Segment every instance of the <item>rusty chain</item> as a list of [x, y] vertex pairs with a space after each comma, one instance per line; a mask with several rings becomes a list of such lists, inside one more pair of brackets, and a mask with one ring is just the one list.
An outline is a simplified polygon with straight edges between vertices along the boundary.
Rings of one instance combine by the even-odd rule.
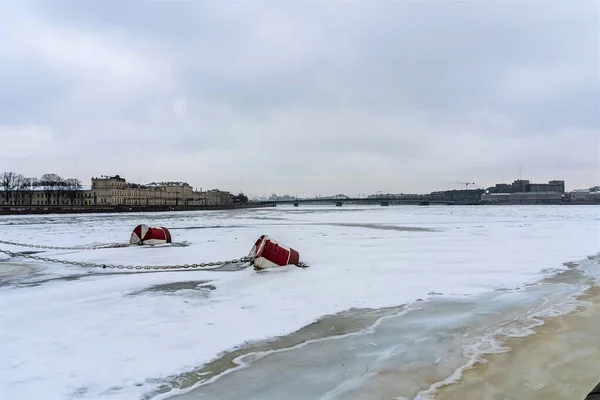
[[36, 245], [32, 245], [15, 242], [6, 241], [0, 240], [0, 244], [23, 247], [32, 248], [42, 249], [59, 250], [96, 250], [100, 249], [121, 248], [130, 246], [130, 244], [117, 244], [96, 246], [80, 247], [66, 247], [54, 246]]
[[218, 268], [206, 268], [211, 267], [219, 266], [219, 268], [225, 265], [231, 264], [251, 262], [253, 258], [249, 257], [245, 257], [224, 261], [201, 263], [174, 265], [142, 266], [111, 264], [103, 264], [87, 262], [60, 260], [56, 259], [9, 251], [0, 249], [0, 253], [6, 254], [12, 257], [22, 257], [40, 261], [85, 267], [95, 268], [112, 269], [143, 270], [166, 270], [202, 268], [204, 270], [214, 270]]

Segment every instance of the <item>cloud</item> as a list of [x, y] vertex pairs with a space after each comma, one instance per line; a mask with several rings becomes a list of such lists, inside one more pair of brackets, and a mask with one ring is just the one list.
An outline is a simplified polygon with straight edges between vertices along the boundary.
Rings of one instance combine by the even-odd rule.
[[598, 12], [597, 4], [525, 3], [387, 3], [365, 6], [355, 3], [292, 4], [284, 3], [123, 3], [50, 1], [3, 4], [3, 15], [10, 15], [0, 29], [0, 104], [0, 152], [3, 168], [33, 175], [54, 172], [88, 181], [91, 176], [118, 173], [133, 181], [186, 180], [196, 187], [243, 191], [253, 194], [284, 193], [303, 195], [349, 192], [428, 192], [450, 181], [473, 181], [483, 187], [498, 182], [501, 176], [516, 178], [521, 165], [527, 178], [538, 180], [566, 179], [569, 187], [587, 187], [600, 182], [600, 102]]

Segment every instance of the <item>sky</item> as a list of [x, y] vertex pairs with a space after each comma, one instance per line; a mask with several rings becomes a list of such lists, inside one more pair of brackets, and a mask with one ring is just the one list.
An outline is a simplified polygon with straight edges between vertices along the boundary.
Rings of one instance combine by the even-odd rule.
[[571, 190], [600, 184], [600, 3], [592, 1], [515, 2], [473, 1], [368, 1], [204, 2], [126, 1], [0, 1], [0, 126], [0, 169], [34, 177], [50, 172], [88, 184], [92, 176], [119, 174], [131, 182], [184, 181], [201, 190], [216, 188], [258, 196], [274, 193], [307, 196], [319, 194], [412, 193], [465, 188], [461, 182], [473, 182], [477, 188], [521, 178], [539, 182], [563, 178]]

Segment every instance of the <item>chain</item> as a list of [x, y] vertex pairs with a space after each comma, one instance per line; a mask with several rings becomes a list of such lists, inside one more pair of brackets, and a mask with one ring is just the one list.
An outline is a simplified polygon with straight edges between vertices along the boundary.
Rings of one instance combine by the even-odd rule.
[[0, 244], [23, 247], [43, 249], [60, 250], [93, 250], [102, 249], [117, 248], [128, 247], [130, 244], [120, 244], [106, 245], [87, 247], [66, 247], [52, 246], [36, 245], [32, 245], [14, 242], [0, 240]]
[[120, 265], [116, 264], [101, 264], [89, 262], [69, 261], [37, 256], [29, 254], [19, 253], [9, 251], [0, 249], [0, 252], [8, 255], [12, 257], [22, 257], [40, 261], [85, 267], [98, 268], [102, 268], [136, 270], [163, 270], [190, 269], [201, 268], [205, 270], [214, 270], [218, 268], [206, 268], [217, 266], [221, 267], [229, 264], [244, 263], [252, 261], [252, 257], [245, 257], [224, 261], [191, 264], [171, 265], [149, 266]]

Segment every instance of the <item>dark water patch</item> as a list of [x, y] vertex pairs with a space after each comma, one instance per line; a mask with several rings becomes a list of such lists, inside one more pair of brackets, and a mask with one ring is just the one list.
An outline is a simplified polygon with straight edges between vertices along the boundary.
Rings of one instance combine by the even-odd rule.
[[121, 386], [114, 386], [101, 393], [102, 396], [110, 396], [123, 390], [124, 388]]
[[318, 208], [314, 209], [300, 208], [295, 208], [286, 210], [287, 213], [294, 214], [329, 214], [333, 213], [337, 214], [344, 213], [353, 213], [364, 212], [366, 209], [354, 208], [347, 208], [339, 207], [335, 208]]
[[[25, 269], [21, 272], [17, 271], [8, 275], [2, 275], [0, 269], [0, 287], [11, 287], [20, 288], [35, 287], [56, 282], [62, 282], [77, 281], [85, 278], [102, 276], [131, 275], [177, 272], [191, 272], [214, 271], [235, 272], [248, 268], [248, 265], [237, 264], [233, 264], [207, 269], [152, 270], [120, 271], [112, 271], [92, 272], [49, 277], [43, 273], [41, 269], [31, 265], [24, 264], [19, 266]], [[216, 289], [210, 285], [202, 289], [213, 290]], [[131, 294], [140, 294], [137, 292]]]
[[233, 351], [224, 353], [218, 358], [209, 363], [179, 375], [175, 375], [166, 379], [161, 386], [143, 396], [141, 400], [148, 400], [158, 395], [181, 389], [186, 389], [214, 378], [226, 371], [240, 366], [235, 360], [245, 355], [273, 350], [288, 349], [310, 341], [336, 337], [359, 332], [371, 326], [378, 320], [383, 317], [397, 314], [405, 310], [405, 306], [377, 309], [352, 309], [333, 315], [323, 317], [315, 322], [287, 336], [277, 337], [270, 340], [257, 342], [248, 342]]
[[188, 230], [209, 229], [213, 229], [232, 228], [247, 228], [250, 226], [240, 225], [208, 225], [210, 226], [204, 225], [200, 225], [202, 226], [193, 226], [179, 227], [169, 228], [169, 230]]
[[[438, 232], [442, 229], [427, 228], [410, 226], [404, 226], [375, 223], [354, 223], [334, 222], [330, 223], [310, 222], [291, 222], [286, 224], [276, 223], [259, 223], [251, 225], [211, 225], [191, 226], [170, 228], [170, 230], [187, 230], [210, 229], [234, 229], [255, 228], [261, 226], [265, 227], [272, 226], [284, 226], [288, 227], [299, 226], [327, 226], [350, 227], [371, 229], [404, 232]], [[284, 219], [272, 218], [268, 217], [254, 217], [251, 219], [264, 220], [286, 220]]]
[[16, 262], [12, 260], [0, 260], [3, 262], [0, 266], [0, 287], [15, 286], [16, 283], [22, 280], [34, 277], [40, 275], [40, 268], [34, 265], [24, 263]]
[[578, 267], [579, 265], [578, 263], [572, 262], [567, 262], [562, 265], [566, 266], [568, 268], [573, 269]]
[[83, 387], [75, 390], [71, 396], [73, 398], [83, 398], [88, 393], [89, 389], [90, 388], [84, 387]]
[[326, 223], [318, 225], [325, 225], [347, 227], [352, 227], [372, 229], [383, 230], [389, 230], [403, 232], [435, 232], [440, 231], [439, 229], [425, 228], [419, 227], [403, 226], [383, 224], [369, 223]]
[[52, 282], [69, 281], [76, 281], [82, 278], [82, 277], [89, 276], [89, 274], [82, 274], [78, 275], [73, 275], [51, 278], [43, 279], [35, 281], [18, 283], [16, 286], [19, 287], [33, 287], [40, 286], [44, 284]]
[[519, 287], [515, 288], [503, 288], [495, 289], [496, 292], [508, 293], [516, 291], [520, 289]]
[[191, 246], [191, 243], [186, 241], [182, 242], [174, 242], [171, 244], [173, 248], [174, 247], [187, 247]]
[[288, 220], [287, 218], [279, 217], [275, 217], [257, 216], [249, 216], [248, 219], [259, 220], [269, 220], [280, 221], [284, 221]]
[[[44, 251], [37, 251], [31, 250], [29, 251], [16, 251], [12, 252], [14, 253], [18, 256], [10, 256], [7, 258], [0, 259], [0, 262], [8, 262], [21, 255], [32, 255], [41, 253]], [[4, 254], [6, 253], [2, 253], [0, 254]]]
[[[20, 288], [35, 287], [54, 282], [62, 282], [77, 281], [83, 278], [92, 276], [109, 275], [116, 275], [131, 274], [134, 272], [110, 272], [96, 273], [92, 272], [79, 274], [73, 274], [61, 276], [49, 277], [45, 274], [38, 268], [36, 268], [34, 273], [27, 276], [26, 279], [14, 279], [6, 282], [6, 286], [14, 286]], [[160, 272], [158, 271], [144, 271], [139, 273]], [[3, 281], [0, 281], [0, 286], [2, 286]], [[35, 267], [29, 266], [33, 269]]]
[[587, 276], [585, 272], [579, 269], [575, 268], [571, 268], [569, 269], [560, 271], [548, 277], [541, 280], [540, 283], [561, 284], [573, 284], [587, 282], [593, 285], [593, 279]]
[[169, 294], [181, 291], [197, 291], [208, 297], [210, 291], [216, 290], [216, 286], [209, 284], [210, 280], [199, 280], [197, 281], [185, 281], [154, 285], [129, 294], [130, 296], [148, 293], [158, 293]]

